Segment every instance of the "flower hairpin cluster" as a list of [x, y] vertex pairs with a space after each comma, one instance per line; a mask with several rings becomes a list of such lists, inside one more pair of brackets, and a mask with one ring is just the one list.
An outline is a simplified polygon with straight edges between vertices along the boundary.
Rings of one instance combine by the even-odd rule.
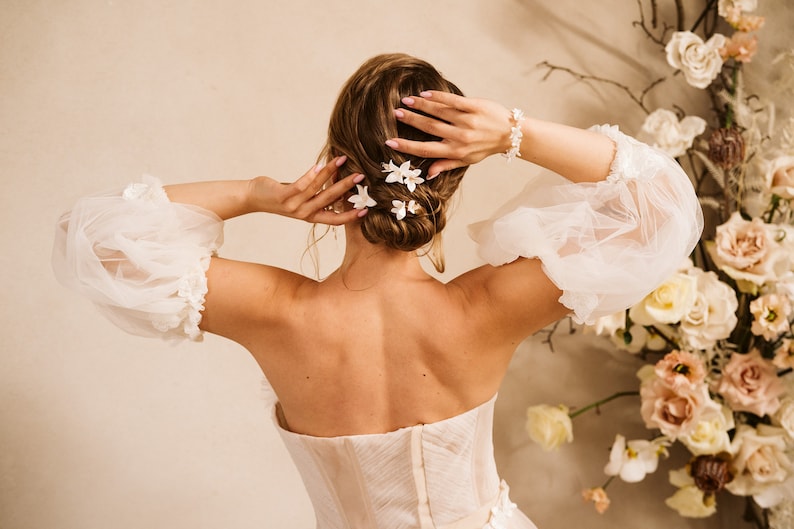
[[[397, 183], [405, 185], [412, 194], [418, 185], [424, 183], [425, 179], [421, 178], [421, 169], [412, 169], [409, 160], [398, 166], [391, 160], [387, 163], [382, 163], [383, 172], [388, 174], [385, 179], [385, 183]], [[390, 210], [395, 216], [397, 220], [403, 220], [408, 213], [415, 215], [423, 208], [414, 200], [404, 201], [396, 199], [392, 201], [392, 209]], [[356, 184], [357, 194], [349, 197], [347, 200], [353, 204], [354, 209], [363, 209], [377, 205], [377, 202], [368, 195], [368, 187]]]

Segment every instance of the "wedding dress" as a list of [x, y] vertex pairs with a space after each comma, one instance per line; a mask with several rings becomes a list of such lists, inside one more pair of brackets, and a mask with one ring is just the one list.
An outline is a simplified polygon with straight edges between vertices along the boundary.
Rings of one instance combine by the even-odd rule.
[[[616, 151], [608, 179], [597, 183], [566, 183], [540, 189], [530, 187], [490, 220], [471, 227], [482, 257], [495, 267], [521, 257], [541, 259], [545, 272], [563, 292], [561, 300], [576, 320], [589, 322], [628, 308], [677, 270], [700, 237], [703, 216], [688, 177], [672, 158], [619, 132], [616, 127], [601, 126], [593, 128], [615, 141]], [[491, 438], [494, 398], [476, 408], [436, 423], [411, 426], [388, 433], [320, 438], [290, 432], [276, 405], [273, 418], [302, 476], [316, 512], [319, 529], [443, 528], [448, 529], [531, 529], [535, 527], [509, 500], [507, 485], [498, 479]], [[207, 287], [205, 273], [223, 238], [223, 222], [214, 213], [195, 206], [171, 203], [157, 180], [147, 176], [142, 183], [131, 184], [122, 191], [83, 198], [58, 223], [53, 258], [54, 271], [61, 282], [92, 300], [100, 311], [125, 330], [138, 335], [201, 340], [199, 324]]]

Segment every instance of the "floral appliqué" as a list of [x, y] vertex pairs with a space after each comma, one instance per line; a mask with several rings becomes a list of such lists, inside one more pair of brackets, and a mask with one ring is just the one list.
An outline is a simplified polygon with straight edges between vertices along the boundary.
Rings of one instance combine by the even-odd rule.
[[507, 529], [507, 522], [518, 506], [509, 499], [509, 486], [502, 480], [500, 487], [499, 495], [495, 504], [491, 509], [491, 513], [488, 521], [483, 527], [483, 529]]

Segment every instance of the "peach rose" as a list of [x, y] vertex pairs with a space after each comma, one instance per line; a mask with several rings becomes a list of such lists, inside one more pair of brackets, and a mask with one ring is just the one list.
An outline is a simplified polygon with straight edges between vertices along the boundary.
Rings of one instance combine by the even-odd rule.
[[726, 400], [734, 411], [747, 411], [762, 416], [775, 413], [780, 405], [779, 396], [786, 390], [777, 375], [777, 370], [771, 362], [763, 358], [757, 349], [753, 349], [750, 353], [744, 354], [733, 353], [729, 362], [725, 366], [717, 390]]
[[658, 377], [654, 377], [642, 383], [640, 391], [641, 401], [641, 414], [648, 428], [659, 428], [664, 435], [674, 440], [680, 436], [691, 434], [701, 421], [715, 416], [721, 413], [721, 406], [710, 398], [707, 387], [704, 383], [693, 385], [684, 385], [674, 388]]
[[714, 244], [710, 249], [716, 265], [729, 276], [741, 283], [743, 282], [758, 286], [776, 278], [778, 274], [777, 266], [785, 261], [785, 255], [772, 235], [773, 226], [767, 225], [760, 218], [755, 218], [751, 221], [744, 220], [738, 212], [732, 214], [728, 221], [717, 227]]

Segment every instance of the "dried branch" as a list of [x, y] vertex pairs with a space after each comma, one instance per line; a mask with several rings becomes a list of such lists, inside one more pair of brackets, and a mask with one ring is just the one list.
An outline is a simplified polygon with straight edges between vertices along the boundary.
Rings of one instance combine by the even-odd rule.
[[656, 79], [640, 92], [636, 93], [626, 86], [613, 80], [596, 76], [581, 73], [566, 67], [554, 65], [547, 61], [543, 61], [537, 66], [548, 68], [548, 72], [544, 75], [543, 80], [546, 81], [554, 70], [564, 71], [578, 80], [588, 83], [592, 81], [611, 85], [619, 88], [628, 95], [630, 99], [638, 105], [647, 114], [652, 113], [645, 104], [645, 98], [652, 89], [667, 79], [666, 76]]
[[700, 14], [698, 18], [690, 30], [691, 32], [695, 32], [699, 25], [705, 20], [707, 15], [712, 11], [718, 0], [710, 0], [706, 6]]
[[677, 20], [676, 25], [677, 31], [684, 31], [684, 11], [683, 4], [682, 0], [675, 0], [676, 11], [677, 15]]
[[663, 21], [663, 29], [661, 35], [657, 37], [652, 30], [656, 30], [658, 27], [657, 10], [656, 0], [651, 0], [651, 8], [652, 14], [651, 25], [652, 29], [648, 28], [644, 13], [642, 6], [642, 0], [637, 0], [640, 19], [639, 21], [633, 21], [632, 26], [640, 28], [650, 40], [662, 47], [664, 47], [667, 34], [669, 30], [674, 30], [674, 28]]

